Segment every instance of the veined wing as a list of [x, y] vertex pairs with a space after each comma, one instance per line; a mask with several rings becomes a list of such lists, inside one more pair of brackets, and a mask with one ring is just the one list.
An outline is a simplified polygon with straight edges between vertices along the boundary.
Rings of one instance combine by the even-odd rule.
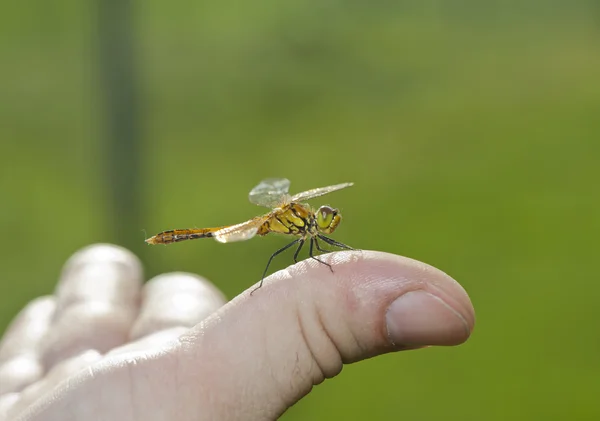
[[273, 178], [269, 179], [266, 179], [262, 181], [249, 192], [249, 201], [253, 204], [270, 208], [273, 208], [285, 203], [289, 200], [288, 194], [290, 185], [290, 181], [284, 178]]
[[219, 242], [225, 243], [248, 240], [255, 236], [261, 225], [269, 218], [270, 214], [259, 216], [242, 223], [226, 227], [223, 228], [213, 233], [212, 237]]
[[330, 193], [337, 190], [352, 186], [354, 184], [351, 182], [347, 183], [343, 183], [325, 187], [317, 188], [302, 192], [295, 195], [291, 197], [290, 201], [295, 202], [300, 202]]

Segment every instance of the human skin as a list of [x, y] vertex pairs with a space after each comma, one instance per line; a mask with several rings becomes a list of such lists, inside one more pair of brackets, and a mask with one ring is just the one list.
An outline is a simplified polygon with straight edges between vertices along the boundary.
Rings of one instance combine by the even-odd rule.
[[436, 345], [441, 346], [458, 345], [469, 338], [475, 319], [473, 307], [464, 289], [448, 275], [428, 265], [396, 255], [372, 251], [346, 251], [320, 256], [333, 266], [334, 272], [310, 258], [267, 277], [263, 287], [250, 296], [251, 287], [228, 303], [221, 292], [203, 277], [187, 273], [162, 274], [144, 284], [140, 261], [128, 251], [112, 245], [100, 244], [85, 248], [71, 257], [64, 267], [54, 295], [32, 300], [14, 319], [0, 342], [0, 421], [143, 420], [273, 420], [311, 391], [312, 387], [340, 373], [343, 365], [381, 354]]

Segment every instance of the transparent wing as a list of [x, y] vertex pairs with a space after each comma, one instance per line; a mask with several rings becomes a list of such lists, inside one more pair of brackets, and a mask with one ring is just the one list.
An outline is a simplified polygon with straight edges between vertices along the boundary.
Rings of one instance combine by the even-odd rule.
[[325, 187], [317, 188], [302, 192], [292, 196], [290, 200], [293, 202], [301, 202], [309, 199], [327, 194], [337, 190], [352, 186], [354, 184], [350, 182], [351, 183], [344, 183]]
[[290, 185], [290, 181], [284, 178], [272, 178], [270, 179], [266, 179], [262, 181], [249, 192], [249, 201], [253, 204], [270, 208], [276, 207], [285, 202], [289, 199], [288, 194]]
[[213, 236], [218, 242], [225, 243], [248, 240], [255, 236], [261, 225], [265, 222], [269, 215], [264, 215], [252, 219], [242, 223], [223, 228], [213, 233]]

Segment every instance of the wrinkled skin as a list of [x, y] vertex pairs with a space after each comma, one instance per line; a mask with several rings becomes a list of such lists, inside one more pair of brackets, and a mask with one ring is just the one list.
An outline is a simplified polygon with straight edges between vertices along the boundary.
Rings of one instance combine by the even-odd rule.
[[112, 245], [94, 245], [77, 252], [66, 264], [54, 295], [32, 300], [14, 319], [0, 342], [0, 420], [57, 421], [108, 419], [118, 420], [274, 420], [324, 379], [338, 375], [343, 365], [388, 352], [438, 345], [457, 345], [467, 340], [474, 326], [474, 311], [465, 290], [448, 275], [423, 263], [382, 252], [358, 251], [331, 253], [321, 258], [334, 266], [334, 274], [313, 259], [306, 260], [266, 278], [264, 286], [251, 296], [248, 290], [229, 302], [208, 280], [189, 273], [162, 274], [143, 285], [141, 265], [132, 253]]

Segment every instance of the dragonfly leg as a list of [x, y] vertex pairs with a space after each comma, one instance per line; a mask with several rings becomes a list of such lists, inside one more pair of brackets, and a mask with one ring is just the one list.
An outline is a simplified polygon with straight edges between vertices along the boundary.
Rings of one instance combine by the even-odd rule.
[[295, 244], [303, 240], [303, 238], [299, 238], [283, 247], [272, 254], [269, 259], [260, 281], [259, 286], [252, 290], [250, 294], [252, 295], [256, 290], [262, 287], [263, 283], [265, 277], [269, 267], [274, 257], [293, 246]]
[[311, 239], [309, 249], [309, 256], [313, 259], [327, 266], [328, 266], [332, 273], [333, 273], [333, 270], [331, 265], [314, 256], [313, 250], [313, 246], [316, 242], [316, 238], [315, 237], [311, 237]]
[[316, 245], [317, 250], [321, 252], [322, 253], [330, 253], [331, 251], [332, 250], [327, 250], [322, 248], [319, 243], [316, 237], [314, 237], [315, 247]]
[[322, 240], [331, 245], [337, 247], [349, 250], [357, 250], [337, 241], [325, 236], [321, 234], [318, 234], [318, 238], [322, 239]]
[[298, 263], [297, 257], [302, 248], [304, 244], [305, 240], [304, 238], [301, 238], [299, 242], [299, 245], [296, 251], [295, 252], [293, 257], [294, 263]]

